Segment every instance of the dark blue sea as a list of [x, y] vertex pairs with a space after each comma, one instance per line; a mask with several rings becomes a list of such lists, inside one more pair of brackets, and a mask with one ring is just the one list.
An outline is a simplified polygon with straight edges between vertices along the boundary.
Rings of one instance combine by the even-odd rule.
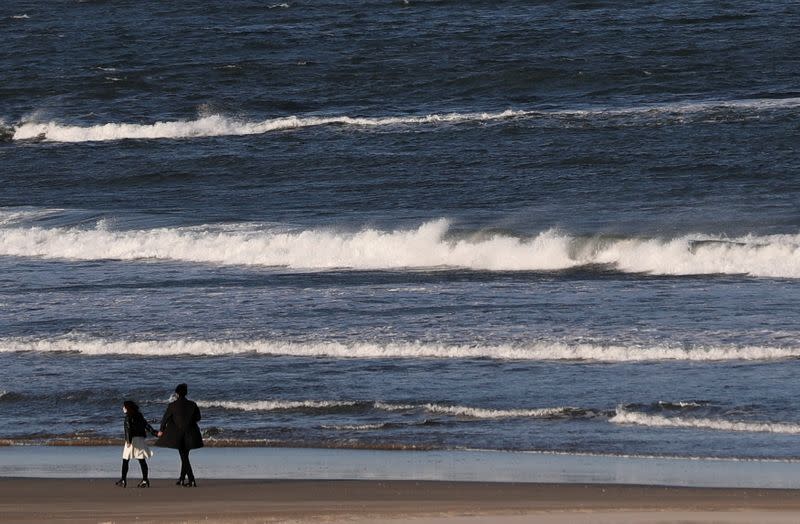
[[517, 1], [435, 0], [40, 1], [4, 0], [0, 13], [0, 444], [90, 444], [122, 442], [122, 400], [136, 400], [149, 420], [158, 421], [175, 384], [186, 381], [203, 414], [201, 426], [209, 445], [403, 449], [480, 449], [653, 456], [800, 458], [800, 4], [791, 1], [689, 2], [590, 0]]

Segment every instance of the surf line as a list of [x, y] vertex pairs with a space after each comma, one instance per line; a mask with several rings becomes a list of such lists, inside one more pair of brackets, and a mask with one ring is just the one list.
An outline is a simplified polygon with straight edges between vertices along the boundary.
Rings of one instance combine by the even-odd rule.
[[89, 126], [71, 125], [56, 122], [23, 122], [11, 127], [0, 125], [0, 140], [35, 140], [59, 142], [86, 142], [134, 139], [147, 140], [249, 135], [319, 126], [343, 126], [361, 128], [412, 125], [439, 125], [537, 118], [549, 119], [557, 123], [565, 119], [582, 120], [633, 118], [632, 124], [716, 111], [729, 111], [744, 113], [800, 107], [800, 98], [776, 99], [708, 100], [657, 103], [626, 107], [603, 106], [597, 107], [554, 109], [507, 109], [500, 111], [446, 112], [421, 115], [365, 116], [330, 115], [286, 116], [256, 121], [242, 120], [219, 114], [207, 114], [193, 120], [159, 121], [148, 124], [117, 123], [113, 122]]

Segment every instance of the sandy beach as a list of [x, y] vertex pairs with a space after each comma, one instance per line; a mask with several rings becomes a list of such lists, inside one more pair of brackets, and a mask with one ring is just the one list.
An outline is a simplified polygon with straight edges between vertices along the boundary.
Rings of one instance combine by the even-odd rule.
[[112, 479], [20, 479], [0, 478], [0, 519], [4, 522], [253, 522], [385, 522], [410, 520], [420, 522], [696, 522], [796, 522], [800, 515], [800, 492], [795, 490], [757, 489], [683, 488], [651, 486], [585, 485], [514, 483], [385, 481], [206, 480], [196, 489], [179, 488], [167, 480], [156, 480], [150, 489], [116, 488]]
[[0, 449], [0, 522], [346, 522], [487, 523], [514, 524], [523, 522], [584, 523], [696, 522], [701, 523], [779, 523], [800, 521], [800, 483], [795, 462], [700, 460], [481, 452], [397, 452], [357, 450], [242, 448], [206, 448], [196, 454], [195, 466], [199, 476], [197, 490], [174, 486], [177, 456], [158, 452], [151, 462], [152, 488], [138, 490], [139, 468], [133, 464], [125, 490], [114, 486], [119, 462], [118, 447], [83, 447], [13, 446]]

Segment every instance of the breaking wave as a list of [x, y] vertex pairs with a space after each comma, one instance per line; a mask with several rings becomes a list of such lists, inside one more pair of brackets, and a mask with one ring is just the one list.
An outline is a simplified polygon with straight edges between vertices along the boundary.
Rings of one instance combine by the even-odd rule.
[[322, 429], [328, 429], [340, 431], [371, 431], [385, 429], [391, 429], [408, 426], [412, 426], [415, 424], [407, 424], [383, 423], [373, 423], [371, 424], [353, 424], [331, 425], [321, 425]]
[[392, 230], [363, 229], [355, 232], [343, 232], [323, 229], [289, 230], [257, 225], [184, 227], [118, 231], [108, 229], [101, 220], [95, 228], [63, 227], [49, 228], [15, 225], [7, 217], [0, 225], [0, 255], [85, 260], [165, 260], [226, 265], [250, 265], [320, 270], [341, 269], [371, 270], [390, 269], [430, 269], [459, 268], [488, 271], [550, 271], [598, 265], [624, 272], [660, 275], [732, 274], [762, 277], [800, 278], [800, 234], [755, 236], [751, 235], [733, 238], [700, 234], [669, 238], [582, 237], [551, 230], [527, 237], [477, 231], [470, 235], [456, 236], [446, 219], [432, 220], [414, 229]]
[[522, 418], [576, 418], [591, 417], [596, 414], [593, 410], [571, 407], [538, 408], [530, 409], [490, 409], [455, 405], [429, 404], [425, 404], [420, 407], [431, 413], [448, 415], [452, 416], [485, 419]]
[[362, 128], [435, 124], [439, 123], [452, 124], [468, 122], [483, 122], [524, 116], [526, 111], [506, 111], [492, 113], [447, 113], [416, 116], [378, 117], [323, 116], [283, 117], [254, 122], [243, 121], [220, 115], [209, 115], [193, 120], [139, 124], [111, 123], [86, 127], [60, 124], [56, 122], [38, 123], [24, 123], [15, 128], [13, 140], [28, 140], [33, 139], [60, 142], [85, 142], [130, 139], [182, 139], [204, 137], [253, 135], [271, 132], [323, 126], [344, 126]]
[[523, 418], [538, 418], [591, 417], [597, 414], [594, 410], [571, 407], [537, 408], [531, 409], [495, 409], [433, 403], [411, 404], [401, 404], [376, 401], [307, 400], [295, 401], [275, 400], [249, 401], [198, 400], [197, 404], [201, 407], [248, 411], [316, 410], [325, 412], [340, 411], [350, 409], [372, 409], [380, 411], [423, 411], [427, 413], [469, 418], [484, 419]]
[[278, 131], [324, 126], [345, 126], [355, 128], [366, 128], [491, 122], [514, 119], [539, 120], [561, 126], [573, 121], [615, 125], [646, 125], [683, 122], [690, 119], [738, 120], [763, 111], [800, 108], [800, 98], [764, 98], [759, 99], [686, 101], [656, 104], [646, 104], [630, 107], [595, 107], [555, 110], [507, 110], [494, 112], [438, 113], [418, 115], [372, 117], [354, 116], [290, 116], [254, 121], [243, 120], [216, 114], [205, 115], [193, 120], [161, 121], [148, 124], [112, 123], [89, 126], [68, 125], [54, 121], [44, 122], [23, 122], [14, 128], [13, 140], [42, 140], [58, 142], [83, 142], [134, 139], [183, 139], [203, 137], [255, 135]]
[[211, 357], [244, 354], [308, 357], [353, 358], [373, 359], [388, 358], [410, 359], [421, 358], [446, 359], [470, 359], [481, 358], [501, 360], [569, 361], [602, 362], [687, 361], [728, 361], [735, 360], [758, 361], [800, 358], [800, 347], [723, 346], [715, 347], [674, 347], [665, 345], [631, 346], [538, 341], [524, 344], [474, 345], [455, 345], [415, 342], [298, 342], [274, 340], [156, 340], [134, 341], [70, 336], [44, 339], [12, 338], [0, 339], [0, 353], [16, 352], [73, 353], [92, 356], [115, 355], [133, 355], [151, 357], [186, 355]]
[[314, 400], [292, 401], [273, 400], [257, 401], [233, 401], [211, 400], [199, 400], [195, 402], [201, 407], [245, 411], [267, 411], [300, 410], [337, 411], [343, 408], [352, 408], [364, 403], [342, 401], [322, 401]]
[[732, 421], [722, 419], [686, 417], [681, 416], [669, 417], [657, 414], [649, 414], [631, 411], [620, 406], [609, 422], [617, 424], [626, 424], [653, 427], [686, 428], [741, 432], [762, 432], [786, 434], [800, 434], [800, 424], [784, 423]]

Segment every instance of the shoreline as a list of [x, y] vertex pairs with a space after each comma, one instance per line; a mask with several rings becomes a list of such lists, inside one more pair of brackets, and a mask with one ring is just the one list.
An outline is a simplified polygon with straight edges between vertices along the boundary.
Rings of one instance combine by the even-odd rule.
[[[697, 461], [786, 463], [800, 464], [800, 455], [784, 457], [776, 456], [766, 456], [762, 457], [748, 456], [661, 455], [649, 453], [608, 453], [588, 451], [573, 451], [534, 449], [504, 449], [460, 447], [446, 448], [434, 446], [391, 445], [327, 445], [319, 443], [299, 444], [295, 443], [254, 440], [221, 441], [204, 438], [204, 449], [243, 450], [256, 449], [322, 450], [334, 452], [384, 452], [393, 453], [400, 452], [423, 453], [484, 453], [579, 457], [593, 457], [613, 459], [627, 459]], [[121, 448], [124, 444], [124, 439], [116, 437], [96, 438], [88, 442], [77, 439], [51, 440], [21, 440], [10, 438], [0, 438], [0, 449], [55, 448]], [[151, 446], [152, 450], [169, 449]]]
[[[691, 487], [800, 489], [800, 469], [795, 461], [647, 457], [536, 452], [468, 451], [399, 451], [315, 448], [238, 448], [204, 448], [192, 452], [191, 459], [198, 479], [275, 480], [352, 480], [486, 482], [675, 486]], [[115, 478], [119, 473], [122, 446], [103, 446], [93, 447], [13, 446], [0, 448], [0, 478]], [[155, 456], [148, 460], [151, 479], [172, 479], [178, 470], [178, 453], [172, 449], [154, 448]], [[131, 478], [139, 474], [138, 464], [131, 464]]]
[[411, 521], [420, 523], [451, 522], [475, 523], [564, 522], [793, 522], [800, 516], [800, 491], [779, 489], [685, 488], [677, 487], [592, 484], [507, 483], [428, 481], [278, 480], [199, 480], [199, 488], [179, 488], [170, 480], [154, 480], [151, 489], [116, 488], [113, 479], [41, 479], [1, 478], [0, 483], [0, 517], [5, 521], [25, 523], [52, 520], [75, 522], [189, 522], [200, 521], [225, 523], [284, 522], [390, 522]]

